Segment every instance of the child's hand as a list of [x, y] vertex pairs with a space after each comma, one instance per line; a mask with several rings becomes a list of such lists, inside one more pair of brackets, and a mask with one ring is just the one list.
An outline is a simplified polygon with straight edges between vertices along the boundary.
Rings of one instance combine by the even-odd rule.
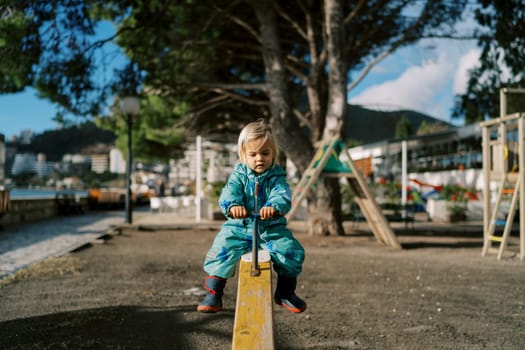
[[247, 216], [247, 210], [242, 206], [232, 206], [229, 211], [229, 215], [236, 219], [241, 218], [246, 218]]
[[267, 206], [261, 208], [259, 213], [262, 220], [269, 219], [273, 218], [275, 216], [276, 212], [276, 211], [273, 207], [269, 206]]

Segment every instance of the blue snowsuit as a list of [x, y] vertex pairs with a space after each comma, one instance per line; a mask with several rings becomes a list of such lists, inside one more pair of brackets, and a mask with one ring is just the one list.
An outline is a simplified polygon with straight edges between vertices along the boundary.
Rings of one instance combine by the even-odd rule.
[[[278, 165], [274, 165], [259, 176], [244, 164], [238, 164], [230, 176], [226, 185], [221, 192], [219, 203], [222, 212], [227, 216], [227, 220], [222, 226], [205, 258], [204, 269], [208, 275], [224, 278], [233, 277], [237, 263], [242, 255], [251, 251], [254, 220], [250, 214], [258, 212], [264, 206], [270, 206], [276, 209], [279, 215], [267, 220], [259, 220], [259, 246], [269, 251], [276, 272], [285, 277], [297, 277], [301, 272], [304, 259], [304, 249], [286, 226], [287, 220], [284, 216], [291, 208], [291, 192], [286, 180], [286, 174], [283, 168]], [[244, 206], [249, 214], [249, 218], [235, 219], [228, 216], [231, 206]], [[254, 191], [256, 181], [258, 184], [259, 192], [257, 209], [255, 208]]]

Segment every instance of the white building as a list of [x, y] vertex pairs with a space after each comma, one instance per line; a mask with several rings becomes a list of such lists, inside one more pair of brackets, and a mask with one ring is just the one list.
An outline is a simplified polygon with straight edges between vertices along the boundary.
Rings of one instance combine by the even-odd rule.
[[67, 173], [72, 173], [77, 175], [91, 170], [91, 158], [92, 157], [78, 154], [65, 154], [62, 159], [61, 166], [61, 171]]
[[[226, 181], [233, 170], [238, 158], [235, 144], [225, 144], [203, 140], [202, 145], [202, 169], [203, 179], [207, 182]], [[196, 143], [188, 144], [183, 158], [170, 161], [169, 182], [171, 185], [176, 184], [185, 184], [196, 180], [197, 159], [196, 154]]]
[[26, 173], [34, 173], [41, 177], [45, 177], [50, 175], [53, 171], [54, 167], [54, 164], [46, 161], [46, 158], [44, 154], [40, 153], [36, 156], [31, 153], [27, 153], [23, 154], [16, 154], [14, 162], [12, 167], [11, 174], [15, 176]]
[[33, 135], [33, 131], [29, 129], [25, 129], [20, 132], [19, 137], [18, 139], [21, 144], [31, 144], [32, 139], [34, 134]]
[[126, 162], [121, 152], [117, 148], [113, 148], [110, 150], [109, 157], [109, 172], [111, 173], [124, 174], [126, 171]]
[[101, 174], [106, 172], [109, 171], [109, 155], [107, 154], [93, 154], [89, 157], [91, 157], [91, 169], [94, 173]]
[[20, 174], [27, 173], [32, 173], [36, 172], [36, 155], [31, 153], [25, 154], [16, 154], [15, 157], [11, 172], [11, 174], [15, 176]]

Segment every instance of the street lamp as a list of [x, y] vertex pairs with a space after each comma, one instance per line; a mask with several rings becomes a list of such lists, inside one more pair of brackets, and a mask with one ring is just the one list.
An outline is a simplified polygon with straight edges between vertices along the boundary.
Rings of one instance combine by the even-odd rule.
[[120, 103], [120, 108], [122, 113], [126, 116], [127, 128], [127, 151], [126, 174], [126, 197], [125, 206], [126, 218], [125, 222], [128, 224], [132, 223], [131, 189], [132, 160], [132, 149], [131, 145], [132, 135], [132, 124], [133, 118], [139, 114], [140, 110], [140, 100], [135, 97], [124, 97]]

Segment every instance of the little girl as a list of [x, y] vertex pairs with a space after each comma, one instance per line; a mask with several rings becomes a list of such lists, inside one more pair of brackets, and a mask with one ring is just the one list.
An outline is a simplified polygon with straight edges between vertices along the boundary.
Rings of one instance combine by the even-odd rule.
[[[242, 255], [250, 251], [252, 246], [252, 235], [254, 224], [253, 213], [260, 214], [259, 233], [262, 248], [269, 251], [274, 268], [278, 275], [277, 284], [274, 296], [274, 301], [288, 310], [295, 313], [303, 312], [307, 306], [295, 293], [297, 277], [301, 272], [304, 259], [304, 249], [287, 228], [287, 221], [284, 216], [291, 208], [291, 193], [286, 180], [286, 174], [283, 168], [275, 163], [278, 153], [278, 148], [269, 126], [261, 120], [249, 124], [242, 129], [238, 141], [238, 153], [240, 160], [222, 191], [219, 201], [221, 209], [227, 218], [206, 256], [204, 263], [204, 269], [207, 274], [204, 284], [207, 293], [204, 299], [197, 307], [198, 312], [213, 313], [222, 310], [222, 295], [227, 278], [233, 277], [237, 263]], [[256, 182], [258, 186], [258, 197], [255, 201], [254, 192]], [[255, 207], [256, 203], [262, 204]]]

